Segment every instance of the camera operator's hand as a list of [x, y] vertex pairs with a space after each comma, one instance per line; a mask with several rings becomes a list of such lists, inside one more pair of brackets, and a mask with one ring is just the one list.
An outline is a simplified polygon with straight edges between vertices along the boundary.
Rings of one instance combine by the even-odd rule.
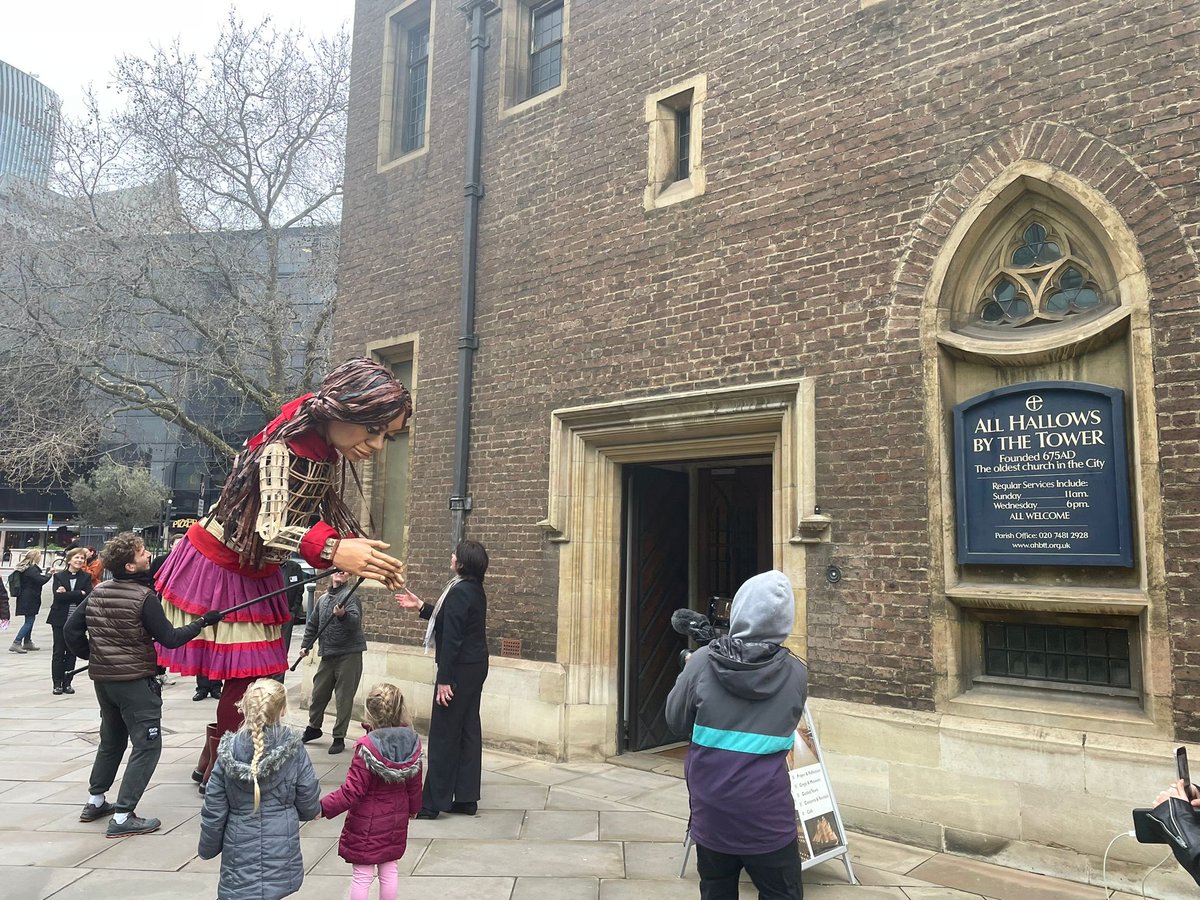
[[[1180, 779], [1166, 790], [1159, 793], [1155, 799], [1154, 803], [1155, 807], [1170, 798], [1188, 799], [1191, 805], [1195, 809], [1200, 809], [1200, 796], [1195, 799], [1190, 799], [1189, 792], [1182, 779]], [[1193, 785], [1192, 791], [1193, 793], [1197, 790]]]
[[223, 611], [211, 610], [200, 617], [205, 626], [206, 627], [210, 627], [218, 623], [223, 619], [224, 615]]

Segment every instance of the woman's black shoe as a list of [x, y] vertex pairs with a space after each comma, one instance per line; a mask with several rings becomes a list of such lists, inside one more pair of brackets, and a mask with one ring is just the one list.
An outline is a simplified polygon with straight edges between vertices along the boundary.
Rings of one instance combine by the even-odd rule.
[[477, 802], [452, 802], [450, 810], [451, 813], [472, 816], [477, 814]]
[[191, 775], [192, 780], [198, 784], [203, 782], [203, 772], [198, 769], [194, 769]]
[[440, 811], [423, 808], [416, 814], [416, 819], [432, 820], [437, 819]]
[[63, 689], [60, 685], [56, 684], [53, 686], [52, 693], [55, 695], [60, 695], [64, 693]]
[[193, 696], [192, 701], [201, 701], [205, 699], [208, 695], [208, 690], [202, 688], [197, 690]]
[[64, 694], [72, 695], [76, 692], [70, 684], [64, 684], [62, 688]]
[[221, 696], [222, 688], [221, 686], [216, 686], [209, 688], [208, 692], [210, 697], [215, 700], [220, 700]]

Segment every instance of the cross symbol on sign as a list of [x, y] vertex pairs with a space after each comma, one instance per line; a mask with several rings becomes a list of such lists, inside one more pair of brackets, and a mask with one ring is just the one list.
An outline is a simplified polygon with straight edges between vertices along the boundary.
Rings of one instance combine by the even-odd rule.
[[1041, 409], [1043, 405], [1043, 399], [1037, 394], [1031, 395], [1026, 399], [1025, 404], [1027, 409], [1035, 412]]

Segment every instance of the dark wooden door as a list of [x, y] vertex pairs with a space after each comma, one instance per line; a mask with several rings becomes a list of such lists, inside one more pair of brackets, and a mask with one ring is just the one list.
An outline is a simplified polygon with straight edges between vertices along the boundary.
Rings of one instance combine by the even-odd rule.
[[629, 468], [627, 484], [626, 626], [627, 691], [625, 716], [628, 728], [627, 749], [635, 751], [660, 746], [678, 739], [668, 731], [665, 719], [665, 700], [678, 675], [678, 652], [686, 646], [686, 639], [671, 628], [670, 620], [673, 610], [688, 606], [688, 506], [689, 484], [686, 473], [648, 467]]
[[745, 465], [736, 467], [700, 469], [698, 487], [698, 536], [700, 595], [708, 605], [707, 613], [718, 626], [728, 626], [728, 607], [738, 588], [747, 579], [771, 568], [771, 485], [772, 471], [770, 465]]

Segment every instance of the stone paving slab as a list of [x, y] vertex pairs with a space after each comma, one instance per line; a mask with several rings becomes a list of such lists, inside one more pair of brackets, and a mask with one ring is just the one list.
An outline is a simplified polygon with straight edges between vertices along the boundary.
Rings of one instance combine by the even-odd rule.
[[142, 870], [175, 873], [196, 857], [198, 840], [198, 825], [197, 832], [187, 831], [179, 833], [157, 833], [113, 839], [104, 838], [109, 846], [88, 860], [87, 867], [95, 869]]
[[516, 880], [511, 900], [597, 900], [599, 892], [599, 880], [594, 878], [563, 878], [521, 877]]
[[992, 866], [980, 861], [937, 854], [910, 871], [911, 876], [941, 885], [979, 894], [998, 900], [1096, 900], [1104, 892], [1099, 888], [1049, 878], [1045, 876]]
[[598, 841], [590, 842], [555, 841], [524, 842], [500, 841], [442, 841], [434, 840], [415, 870], [413, 875], [484, 875], [501, 872], [516, 876], [621, 878], [624, 874], [623, 849], [619, 843]]
[[27, 900], [44, 900], [74, 881], [86, 875], [89, 870], [78, 868], [66, 868], [2, 865], [0, 869], [0, 882], [3, 886], [5, 896]]
[[165, 878], [162, 872], [96, 870], [89, 873], [53, 895], [53, 900], [187, 900], [216, 897], [218, 878], [217, 874], [176, 872]]
[[686, 826], [686, 820], [648, 811], [627, 812], [621, 811], [600, 811], [599, 816], [600, 840], [615, 841], [644, 841], [669, 842], [673, 840], [682, 842]]
[[520, 838], [524, 840], [584, 840], [589, 841], [599, 839], [599, 813], [592, 811], [565, 811], [536, 809], [526, 811]]

